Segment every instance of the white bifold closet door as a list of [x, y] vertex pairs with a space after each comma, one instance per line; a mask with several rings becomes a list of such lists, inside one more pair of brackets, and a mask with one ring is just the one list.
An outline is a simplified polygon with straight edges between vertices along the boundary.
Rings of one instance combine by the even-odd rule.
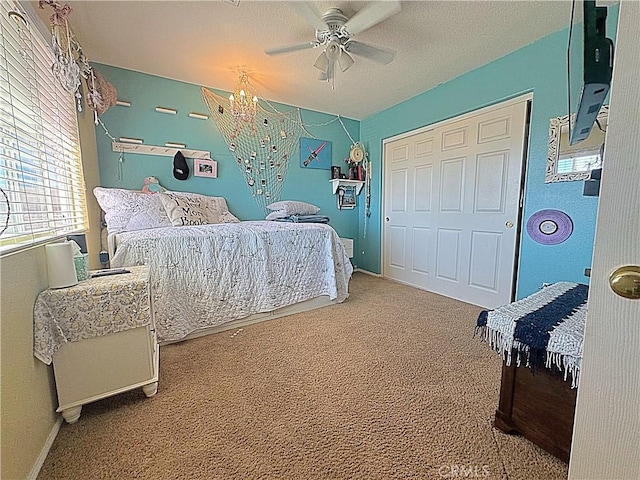
[[520, 205], [520, 197], [528, 96], [476, 111], [385, 142], [384, 147], [384, 168], [383, 276], [394, 280], [481, 306], [491, 308], [510, 302], [512, 294]]

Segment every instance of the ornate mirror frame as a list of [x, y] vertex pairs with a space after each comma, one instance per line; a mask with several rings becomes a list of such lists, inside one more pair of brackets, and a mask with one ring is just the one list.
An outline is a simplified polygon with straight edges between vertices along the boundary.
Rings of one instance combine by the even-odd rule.
[[[560, 154], [560, 143], [562, 130], [569, 125], [569, 114], [559, 117], [550, 118], [549, 132], [548, 155], [545, 176], [545, 183], [573, 181], [584, 180], [590, 177], [590, 171], [563, 173], [557, 173], [558, 161]], [[609, 105], [601, 106], [597, 119], [602, 123], [608, 121]], [[571, 120], [575, 119], [575, 114], [572, 114]]]

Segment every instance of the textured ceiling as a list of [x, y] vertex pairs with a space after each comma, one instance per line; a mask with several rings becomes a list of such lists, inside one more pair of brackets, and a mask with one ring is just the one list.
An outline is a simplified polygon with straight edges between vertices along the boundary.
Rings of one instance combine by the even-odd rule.
[[[526, 45], [543, 36], [568, 26], [572, 4], [569, 0], [546, 1], [403, 1], [400, 13], [356, 36], [358, 41], [397, 50], [394, 62], [384, 66], [361, 57], [355, 57], [356, 63], [346, 72], [337, 71], [334, 91], [329, 83], [317, 80], [318, 71], [312, 65], [321, 50], [315, 49], [299, 51], [277, 56], [269, 56], [264, 53], [265, 48], [308, 42], [314, 39], [314, 30], [288, 2], [239, 0], [237, 7], [232, 0], [188, 1], [67, 1], [73, 9], [69, 21], [87, 56], [93, 61], [229, 91], [234, 90], [240, 72], [245, 70], [261, 98], [356, 119], [362, 119]], [[319, 14], [331, 7], [340, 8], [350, 17], [371, 2], [310, 1]], [[43, 19], [48, 19], [52, 8], [46, 7], [38, 12]]]

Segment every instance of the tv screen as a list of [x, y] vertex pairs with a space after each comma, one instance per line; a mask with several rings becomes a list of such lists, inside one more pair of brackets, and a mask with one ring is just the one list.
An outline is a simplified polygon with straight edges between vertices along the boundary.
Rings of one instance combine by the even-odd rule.
[[569, 144], [572, 145], [586, 139], [589, 135], [599, 112], [609, 91], [612, 75], [613, 49], [613, 42], [606, 37], [606, 27], [607, 7], [597, 7], [594, 0], [583, 0], [584, 16], [583, 62], [584, 70], [584, 80], [575, 119], [571, 131]]

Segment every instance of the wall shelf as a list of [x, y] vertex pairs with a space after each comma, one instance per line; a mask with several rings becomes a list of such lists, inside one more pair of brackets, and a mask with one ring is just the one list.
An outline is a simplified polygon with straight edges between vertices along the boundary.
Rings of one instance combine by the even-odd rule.
[[208, 151], [196, 150], [181, 148], [175, 148], [163, 146], [159, 146], [119, 142], [112, 142], [112, 150], [115, 152], [125, 152], [130, 153], [173, 157], [180, 150], [185, 158], [211, 159], [211, 153]]
[[365, 181], [345, 179], [332, 179], [330, 181], [332, 185], [332, 194], [336, 194], [339, 186], [343, 186], [356, 187], [356, 195], [358, 195], [365, 183]]

